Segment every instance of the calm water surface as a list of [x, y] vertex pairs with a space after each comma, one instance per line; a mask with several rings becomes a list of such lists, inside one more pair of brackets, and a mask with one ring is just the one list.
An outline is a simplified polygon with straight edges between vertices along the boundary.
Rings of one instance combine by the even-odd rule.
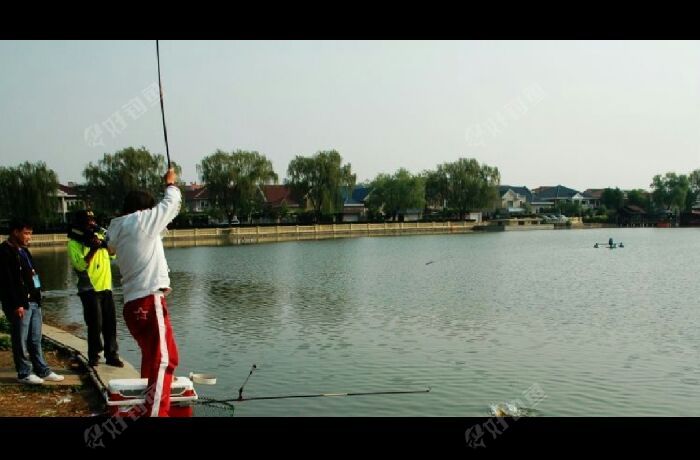
[[[219, 398], [234, 397], [254, 362], [259, 367], [246, 386], [246, 396], [336, 392], [431, 389], [431, 394], [251, 401], [237, 406], [235, 416], [488, 416], [490, 405], [519, 399], [540, 416], [700, 416], [700, 289], [697, 276], [700, 265], [700, 232], [696, 229], [605, 229], [593, 230], [534, 231], [479, 234], [361, 238], [239, 246], [166, 249], [174, 292], [168, 299], [181, 361], [178, 376], [194, 371], [217, 374], [218, 384], [212, 387], [198, 386], [199, 395]], [[82, 325], [76, 334], [84, 335], [82, 310], [65, 250], [34, 250], [46, 290], [45, 315], [50, 323]], [[140, 354], [121, 317], [122, 295], [116, 286], [121, 354], [138, 367]], [[624, 249], [593, 249], [594, 241], [605, 242], [611, 237], [626, 244]], [[542, 401], [526, 400], [534, 387], [546, 397]]]

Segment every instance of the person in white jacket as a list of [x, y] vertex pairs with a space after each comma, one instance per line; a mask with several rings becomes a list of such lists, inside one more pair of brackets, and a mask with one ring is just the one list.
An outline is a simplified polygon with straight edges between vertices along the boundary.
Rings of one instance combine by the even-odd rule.
[[137, 342], [142, 352], [141, 377], [149, 379], [144, 408], [147, 416], [169, 416], [171, 386], [174, 371], [178, 364], [178, 353], [164, 296], [171, 292], [169, 274], [161, 237], [168, 225], [179, 213], [182, 198], [180, 190], [176, 185], [177, 174], [170, 168], [164, 178], [167, 185], [164, 198], [156, 205], [155, 200], [149, 192], [131, 191], [124, 200], [123, 215], [112, 220], [107, 232], [110, 246], [116, 250], [119, 269], [121, 274], [124, 300], [123, 316], [131, 334]]

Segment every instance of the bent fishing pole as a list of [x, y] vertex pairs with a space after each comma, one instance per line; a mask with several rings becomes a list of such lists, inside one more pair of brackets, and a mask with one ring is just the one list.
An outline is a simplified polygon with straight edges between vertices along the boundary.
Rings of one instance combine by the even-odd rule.
[[221, 399], [213, 399], [207, 398], [200, 403], [203, 404], [211, 404], [222, 403], [227, 404], [239, 402], [258, 400], [273, 400], [299, 398], [339, 397], [361, 396], [382, 395], [415, 394], [430, 393], [431, 387], [419, 390], [390, 390], [366, 392], [349, 392], [329, 393], [307, 394], [297, 394], [269, 396], [243, 397], [243, 390], [248, 381], [257, 367], [254, 363], [243, 385], [239, 389], [239, 393], [237, 398]]
[[413, 394], [428, 393], [431, 391], [431, 387], [419, 390], [394, 390], [370, 392], [358, 392], [336, 393], [305, 394], [293, 395], [267, 396], [244, 398], [239, 398], [228, 400], [221, 400], [221, 402], [240, 402], [256, 400], [273, 400], [280, 399], [303, 398], [332, 397], [360, 396], [379, 395]]
[[172, 168], [171, 167], [171, 161], [170, 159], [168, 142], [166, 125], [164, 111], [164, 107], [163, 92], [162, 88], [160, 67], [159, 50], [159, 42], [157, 39], [156, 42], [157, 60], [158, 76], [159, 89], [160, 99], [160, 103], [162, 116], [162, 120], [165, 142], [166, 148], [166, 152], [168, 163], [168, 169]]
[[253, 364], [248, 376], [247, 377], [242, 385], [239, 389], [239, 392], [237, 401], [241, 401], [243, 400], [243, 396], [242, 395], [244, 387], [247, 383], [253, 373], [257, 368], [256, 364]]

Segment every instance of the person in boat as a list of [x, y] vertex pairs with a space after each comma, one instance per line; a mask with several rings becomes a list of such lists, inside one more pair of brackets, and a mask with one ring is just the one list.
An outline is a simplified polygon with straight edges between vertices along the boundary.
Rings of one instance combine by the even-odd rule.
[[613, 247], [614, 243], [613, 242], [613, 238], [611, 238], [613, 237], [609, 238], [609, 246], [612, 247]]
[[599, 246], [599, 244], [597, 243], [595, 243], [594, 248], [598, 248]]
[[148, 390], [145, 396], [145, 415], [151, 417], [169, 417], [171, 389], [174, 372], [179, 360], [165, 297], [171, 292], [168, 265], [164, 254], [162, 235], [168, 225], [179, 213], [182, 195], [176, 184], [177, 176], [171, 167], [164, 177], [166, 185], [164, 198], [157, 204], [150, 193], [143, 191], [131, 191], [126, 196], [121, 216], [112, 220], [107, 232], [110, 236], [110, 246], [116, 250], [117, 262], [121, 272], [124, 302], [123, 314], [127, 327], [142, 351], [141, 377], [148, 379]]

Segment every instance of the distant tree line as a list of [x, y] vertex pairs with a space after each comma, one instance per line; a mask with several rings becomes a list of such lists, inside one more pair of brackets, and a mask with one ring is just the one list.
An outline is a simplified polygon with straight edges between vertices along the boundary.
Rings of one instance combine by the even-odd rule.
[[[366, 202], [371, 218], [375, 220], [396, 220], [409, 210], [434, 210], [446, 217], [464, 219], [468, 212], [493, 210], [499, 207], [500, 172], [498, 168], [480, 163], [474, 158], [460, 158], [455, 161], [441, 164], [434, 169], [413, 174], [402, 167], [392, 174], [380, 173], [373, 179], [362, 184], [371, 190]], [[238, 150], [230, 151], [217, 150], [203, 158], [197, 166], [199, 178], [208, 190], [210, 206], [208, 212], [211, 216], [231, 222], [235, 215], [246, 221], [264, 211], [263, 185], [278, 183], [279, 177], [268, 158], [259, 152]], [[124, 198], [129, 191], [136, 189], [148, 190], [158, 198], [162, 193], [162, 177], [168, 164], [162, 154], [153, 154], [145, 148], [128, 147], [113, 153], [105, 153], [99, 161], [89, 163], [83, 170], [84, 183], [79, 187], [80, 197], [100, 216], [107, 218], [119, 214]], [[344, 202], [356, 185], [356, 175], [335, 149], [304, 156], [298, 154], [288, 165], [284, 181], [308, 207], [307, 217], [314, 222], [327, 221], [342, 212]], [[55, 173], [42, 162], [34, 164], [26, 162], [16, 167], [0, 167], [0, 218], [29, 217], [39, 224], [49, 225], [58, 221], [57, 197], [58, 179]], [[597, 211], [582, 210], [579, 205], [571, 203], [560, 204], [558, 210], [568, 215], [591, 215], [595, 212], [611, 217], [626, 205], [636, 205], [648, 211], [659, 209], [675, 212], [688, 211], [700, 197], [700, 169], [685, 175], [671, 172], [653, 177], [650, 192], [641, 189], [624, 192], [617, 188], [605, 188], [601, 198], [602, 207]], [[274, 210], [278, 215], [288, 213], [288, 208]], [[180, 174], [180, 165], [172, 164]]]

